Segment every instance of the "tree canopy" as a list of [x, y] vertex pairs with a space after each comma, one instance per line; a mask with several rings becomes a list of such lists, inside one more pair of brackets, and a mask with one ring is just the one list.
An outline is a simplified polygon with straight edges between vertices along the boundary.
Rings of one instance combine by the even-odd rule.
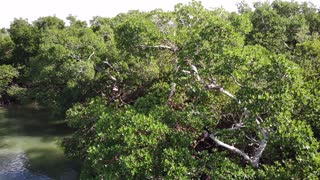
[[265, 2], [255, 2], [252, 9], [244, 2], [238, 4], [238, 12], [228, 12], [223, 9], [205, 9], [200, 2], [193, 1], [188, 4], [177, 4], [173, 11], [166, 12], [159, 9], [148, 12], [132, 11], [120, 14], [113, 18], [95, 17], [91, 20], [89, 25], [73, 16], [68, 16], [69, 26], [56, 17], [42, 17], [32, 23], [22, 19], [15, 19], [8, 30], [2, 29], [0, 36], [0, 92], [2, 100], [8, 99], [18, 103], [37, 102], [42, 106], [50, 109], [56, 114], [65, 115], [68, 123], [75, 131], [71, 137], [65, 139], [62, 144], [68, 156], [82, 160], [81, 179], [190, 179], [194, 178], [207, 179], [317, 179], [320, 175], [320, 156], [319, 152], [320, 128], [320, 73], [320, 11], [312, 4], [276, 0], [271, 3]]

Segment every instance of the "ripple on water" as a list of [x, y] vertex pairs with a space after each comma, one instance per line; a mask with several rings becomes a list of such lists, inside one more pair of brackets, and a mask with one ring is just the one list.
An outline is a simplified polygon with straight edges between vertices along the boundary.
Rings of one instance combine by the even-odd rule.
[[54, 119], [50, 119], [48, 114], [44, 112], [19, 107], [1, 108], [0, 106], [0, 180], [47, 180], [51, 179], [66, 180], [77, 180], [79, 174], [77, 170], [79, 169], [78, 163], [67, 159], [64, 155], [57, 142], [72, 132], [67, 128], [65, 124], [60, 124]]
[[27, 163], [27, 156], [23, 153], [13, 153], [11, 154], [7, 153], [5, 154], [1, 154], [0, 159], [0, 179], [3, 180], [48, 180], [52, 179], [48, 177], [43, 175], [39, 175], [32, 173], [25, 167]]

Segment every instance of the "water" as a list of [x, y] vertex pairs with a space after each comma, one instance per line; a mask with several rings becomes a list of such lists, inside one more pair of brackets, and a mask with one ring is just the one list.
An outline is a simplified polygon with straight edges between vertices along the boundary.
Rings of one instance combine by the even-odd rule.
[[68, 136], [71, 132], [62, 121], [56, 119], [50, 118], [50, 114], [46, 111], [23, 107], [9, 107], [7, 108], [0, 108], [0, 180], [47, 180], [51, 179], [66, 180], [71, 180], [78, 179], [78, 174], [79, 164], [76, 162], [68, 159], [64, 156], [63, 151], [58, 145], [60, 140], [64, 137]]

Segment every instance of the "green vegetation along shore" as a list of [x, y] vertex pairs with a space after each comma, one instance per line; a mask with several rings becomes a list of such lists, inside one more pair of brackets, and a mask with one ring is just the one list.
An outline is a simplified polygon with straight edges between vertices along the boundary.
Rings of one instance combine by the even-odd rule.
[[34, 102], [60, 116], [65, 116], [69, 126], [75, 129], [73, 135], [62, 142], [66, 155], [82, 161], [81, 179], [262, 179], [317, 179], [320, 175], [320, 156], [319, 152], [320, 132], [320, 9], [309, 3], [278, 1], [271, 2], [255, 2], [252, 9], [247, 3], [238, 3], [238, 12], [228, 12], [223, 9], [206, 9], [197, 0], [187, 4], [177, 4], [172, 12], [165, 12], [159, 9], [148, 12], [130, 11], [112, 18], [94, 17], [89, 24], [72, 16], [67, 17], [69, 24], [54, 16], [42, 17], [31, 23], [24, 19], [14, 19], [9, 29], [1, 29], [0, 38], [0, 100], [2, 104], [22, 104]]

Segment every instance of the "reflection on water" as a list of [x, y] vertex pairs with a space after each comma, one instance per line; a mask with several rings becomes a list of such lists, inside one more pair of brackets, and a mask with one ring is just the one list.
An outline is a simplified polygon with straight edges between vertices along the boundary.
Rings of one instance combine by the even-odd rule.
[[0, 164], [1, 169], [0, 172], [0, 179], [13, 180], [26, 179], [30, 179], [45, 180], [50, 179], [49, 177], [44, 175], [31, 173], [27, 168], [26, 163], [27, 165], [27, 157], [25, 154], [21, 153], [16, 153], [18, 154], [3, 154], [0, 158], [1, 163]]
[[77, 171], [79, 168], [77, 163], [68, 159], [63, 155], [63, 151], [59, 148], [58, 144], [59, 140], [71, 133], [64, 123], [55, 119], [51, 118], [48, 112], [28, 108], [14, 107], [10, 107], [8, 108], [0, 108], [0, 180], [25, 180], [33, 179], [37, 180], [58, 179], [64, 179], [68, 180], [77, 179], [78, 174]]

